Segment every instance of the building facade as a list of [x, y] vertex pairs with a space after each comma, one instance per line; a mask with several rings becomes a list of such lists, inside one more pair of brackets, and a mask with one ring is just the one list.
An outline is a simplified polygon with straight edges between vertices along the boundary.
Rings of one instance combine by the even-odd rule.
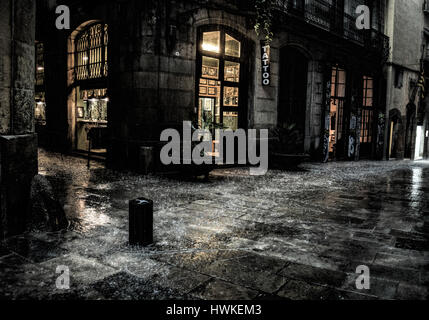
[[[358, 160], [364, 158], [379, 159], [383, 157], [385, 131], [383, 124], [386, 107], [386, 80], [383, 68], [388, 56], [389, 38], [384, 35], [387, 3], [383, 1], [365, 1], [371, 10], [370, 30], [359, 30], [356, 26], [358, 0], [294, 0], [272, 1], [269, 7], [273, 20], [273, 38], [268, 49], [263, 35], [257, 35], [254, 26], [259, 14], [255, 11], [255, 1], [133, 1], [50, 1], [39, 1], [38, 12], [39, 19], [36, 46], [43, 49], [43, 65], [37, 65], [36, 70], [43, 71], [43, 85], [39, 87], [37, 100], [38, 130], [42, 145], [66, 152], [88, 150], [88, 134], [93, 138], [92, 151], [106, 156], [109, 164], [118, 168], [138, 168], [140, 147], [158, 143], [162, 129], [179, 127], [187, 119], [203, 129], [217, 124], [232, 129], [260, 129], [293, 128], [295, 145], [293, 152], [309, 154], [314, 160]], [[56, 7], [61, 4], [68, 4], [71, 14], [71, 30], [55, 29]]]
[[427, 149], [428, 145], [427, 134], [428, 127], [427, 122], [426, 102], [424, 93], [425, 85], [423, 80], [425, 68], [427, 71], [425, 48], [427, 42], [425, 38], [424, 27], [427, 20], [426, 4], [425, 0], [401, 1], [389, 0], [387, 4], [386, 33], [391, 39], [389, 59], [386, 65], [387, 95], [385, 148], [385, 159], [422, 159], [428, 157]]

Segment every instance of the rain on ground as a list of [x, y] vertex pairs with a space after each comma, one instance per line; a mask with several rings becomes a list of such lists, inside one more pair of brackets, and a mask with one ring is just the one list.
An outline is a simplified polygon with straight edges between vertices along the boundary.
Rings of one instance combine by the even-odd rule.
[[[56, 233], [31, 232], [9, 239], [0, 245], [0, 298], [7, 299], [254, 299], [427, 299], [429, 284], [429, 161], [334, 162], [327, 164], [305, 163], [296, 171], [269, 171], [267, 175], [259, 177], [250, 176], [246, 168], [214, 170], [208, 180], [158, 175], [145, 176], [108, 170], [101, 164], [93, 164], [89, 171], [85, 160], [39, 150], [39, 171], [52, 183], [70, 222], [68, 230]], [[144, 197], [154, 200], [154, 245], [144, 248], [128, 246], [128, 200]], [[369, 290], [357, 290], [356, 285], [356, 268], [361, 265], [370, 267], [371, 285]], [[71, 279], [70, 290], [56, 289], [57, 266], [68, 266]]]

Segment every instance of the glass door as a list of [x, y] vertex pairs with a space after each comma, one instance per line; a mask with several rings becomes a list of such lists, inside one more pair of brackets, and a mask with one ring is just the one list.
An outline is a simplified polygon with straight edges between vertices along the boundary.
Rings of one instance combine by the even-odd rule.
[[361, 158], [371, 156], [371, 152], [373, 140], [373, 124], [374, 120], [373, 89], [373, 78], [364, 75], [363, 80], [363, 102], [361, 112], [361, 125], [360, 148], [360, 152]]
[[[237, 130], [240, 126], [240, 119], [242, 111], [243, 93], [242, 81], [243, 77], [242, 72], [242, 42], [230, 32], [222, 30], [216, 30], [212, 31], [202, 31], [199, 38], [198, 73], [199, 102], [198, 123], [200, 127], [205, 129], [209, 128], [214, 129], [219, 128]], [[203, 111], [204, 107], [208, 109], [210, 104], [211, 112]]]
[[329, 149], [330, 159], [335, 159], [341, 152], [342, 147], [344, 146], [343, 131], [344, 107], [346, 92], [346, 71], [337, 66], [332, 69], [331, 96], [330, 117], [331, 121], [330, 130], [330, 134]]

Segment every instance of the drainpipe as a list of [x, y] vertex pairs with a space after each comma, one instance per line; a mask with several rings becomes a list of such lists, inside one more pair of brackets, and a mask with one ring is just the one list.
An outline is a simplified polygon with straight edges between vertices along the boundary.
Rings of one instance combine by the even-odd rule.
[[15, 66], [14, 68], [15, 62], [15, 49], [14, 38], [15, 26], [14, 28], [15, 22], [15, 5], [14, 0], [10, 0], [10, 4], [11, 12], [10, 10], [11, 32], [11, 56], [10, 54], [11, 61], [10, 84], [10, 127], [9, 131], [12, 136], [15, 132], [14, 131], [14, 115], [15, 111], [14, 104], [14, 92]]
[[390, 154], [390, 149], [389, 151], [390, 145], [390, 110], [392, 93], [393, 79], [393, 65], [388, 65], [387, 68], [387, 75], [386, 79], [387, 85], [386, 92], [387, 98], [386, 96], [385, 125], [384, 143], [383, 154], [383, 160], [389, 160]]
[[388, 62], [386, 65], [387, 66], [387, 70], [386, 103], [385, 129], [384, 139], [384, 143], [383, 160], [389, 160], [390, 154], [389, 145], [390, 147], [390, 115], [389, 115], [392, 104], [391, 103], [393, 99], [392, 94], [393, 90], [393, 52], [395, 43], [394, 42], [395, 20], [395, 9], [396, 11], [395, 2], [397, 0], [389, 0], [387, 8], [387, 12], [386, 33], [390, 39], [390, 50]]
[[160, 88], [161, 82], [160, 84], [161, 62], [161, 55], [162, 47], [161, 43], [162, 31], [161, 32], [162, 24], [161, 26], [162, 20], [162, 8], [164, 4], [164, 2], [159, 1], [157, 4], [156, 13], [157, 17], [156, 26], [156, 50], [158, 55], [157, 78], [157, 99], [158, 121], [163, 121], [162, 116], [162, 111], [160, 107], [161, 101], [160, 92]]

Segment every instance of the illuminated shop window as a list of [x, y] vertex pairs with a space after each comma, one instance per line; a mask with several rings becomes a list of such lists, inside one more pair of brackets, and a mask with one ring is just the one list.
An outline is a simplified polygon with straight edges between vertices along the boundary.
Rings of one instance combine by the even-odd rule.
[[240, 103], [240, 94], [242, 90], [242, 86], [241, 75], [243, 62], [242, 43], [237, 37], [224, 30], [211, 30], [200, 33], [199, 53], [199, 62], [200, 64], [198, 77], [199, 81], [198, 112], [198, 121], [199, 127], [203, 129], [226, 128], [234, 130], [239, 129]]
[[35, 118], [36, 124], [41, 125], [46, 125], [46, 112], [45, 93], [43, 92], [36, 92], [35, 97]]
[[107, 89], [96, 89], [92, 90], [79, 90], [78, 104], [76, 112], [76, 117], [81, 121], [102, 122], [107, 122], [107, 104], [109, 100], [107, 96]]
[[329, 150], [331, 157], [335, 158], [337, 154], [337, 148], [339, 143], [343, 137], [344, 106], [346, 98], [346, 71], [337, 65], [332, 68], [331, 79], [331, 92], [330, 115], [330, 133]]
[[225, 42], [225, 53], [227, 56], [240, 57], [241, 49], [241, 43], [237, 40], [232, 37], [228, 34], [226, 34], [225, 37], [226, 37]]
[[212, 32], [207, 32], [203, 33], [203, 38], [202, 49], [205, 51], [219, 53], [220, 51], [220, 40], [221, 34], [220, 36], [220, 31], [216, 31]]

